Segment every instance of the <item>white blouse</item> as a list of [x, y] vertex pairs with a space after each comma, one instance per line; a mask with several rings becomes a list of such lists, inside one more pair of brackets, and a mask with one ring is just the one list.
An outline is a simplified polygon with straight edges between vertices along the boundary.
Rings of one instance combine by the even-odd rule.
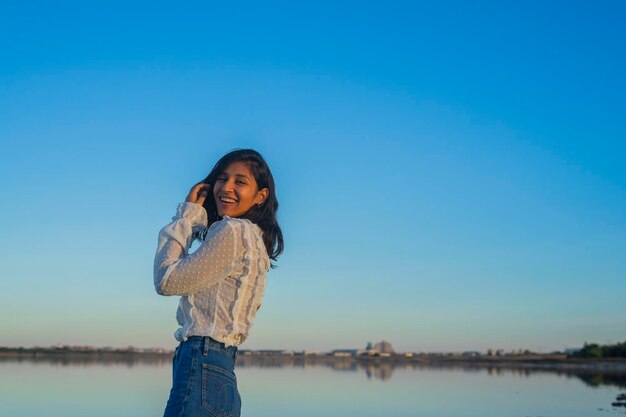
[[177, 206], [177, 215], [172, 218], [172, 222], [160, 230], [154, 264], [154, 283], [157, 294], [166, 296], [181, 295], [176, 317], [180, 327], [174, 334], [176, 340], [182, 341], [193, 335], [208, 336], [229, 346], [238, 346], [246, 339], [263, 297], [270, 263], [264, 243], [262, 231], [257, 225], [246, 219], [232, 218], [227, 216], [211, 225], [201, 245], [192, 254], [188, 253], [194, 238], [206, 229], [208, 223], [206, 210], [200, 204], [184, 202]]

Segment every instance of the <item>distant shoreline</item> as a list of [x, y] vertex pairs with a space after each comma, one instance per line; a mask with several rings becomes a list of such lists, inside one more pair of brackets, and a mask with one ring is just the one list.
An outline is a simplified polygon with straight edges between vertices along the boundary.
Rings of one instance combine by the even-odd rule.
[[[354, 362], [376, 364], [439, 366], [486, 367], [509, 368], [546, 369], [611, 371], [626, 372], [626, 358], [585, 358], [569, 357], [564, 354], [542, 354], [491, 356], [464, 356], [460, 354], [387, 354], [383, 356], [361, 355], [355, 356], [334, 354], [330, 352], [307, 354], [290, 351], [270, 350], [239, 350], [237, 362], [254, 362], [272, 364], [295, 362], [317, 363]], [[171, 360], [174, 351], [160, 348], [144, 349], [138, 348], [74, 349], [52, 348], [0, 348], [0, 360], [20, 360], [85, 361], [131, 361], [137, 359], [155, 360], [160, 362]]]

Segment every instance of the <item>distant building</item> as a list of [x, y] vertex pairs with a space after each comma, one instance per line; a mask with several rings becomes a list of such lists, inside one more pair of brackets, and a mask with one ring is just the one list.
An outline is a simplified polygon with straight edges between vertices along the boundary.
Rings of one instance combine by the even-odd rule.
[[487, 356], [505, 356], [505, 351], [502, 349], [497, 349], [497, 350], [492, 348], [487, 351]]
[[321, 356], [325, 354], [325, 352], [317, 350], [304, 350], [303, 353], [304, 356]]
[[354, 357], [361, 354], [365, 352], [363, 349], [336, 349], [331, 351], [331, 355], [333, 356], [346, 357]]
[[334, 350], [332, 350], [331, 353], [334, 356], [356, 356], [357, 349], [336, 349]]
[[285, 351], [281, 350], [257, 350], [256, 353], [259, 354], [267, 356], [280, 356]]
[[386, 341], [387, 340], [383, 340], [380, 342], [375, 344], [372, 348], [379, 351], [381, 353], [395, 353], [395, 352], [390, 342]]

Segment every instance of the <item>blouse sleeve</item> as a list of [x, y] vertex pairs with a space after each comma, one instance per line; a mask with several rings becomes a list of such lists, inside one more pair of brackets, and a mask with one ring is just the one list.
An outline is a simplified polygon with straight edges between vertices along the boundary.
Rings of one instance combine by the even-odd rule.
[[173, 217], [173, 222], [165, 226], [159, 233], [157, 250], [154, 263], [154, 284], [157, 293], [164, 296], [179, 295], [185, 295], [211, 287], [232, 273], [239, 265], [243, 257], [243, 245], [239, 242], [238, 223], [225, 219], [212, 224], [208, 231], [204, 241], [193, 254], [188, 254], [194, 235], [205, 228], [207, 223], [206, 211], [199, 204], [186, 202], [178, 205], [177, 216]]

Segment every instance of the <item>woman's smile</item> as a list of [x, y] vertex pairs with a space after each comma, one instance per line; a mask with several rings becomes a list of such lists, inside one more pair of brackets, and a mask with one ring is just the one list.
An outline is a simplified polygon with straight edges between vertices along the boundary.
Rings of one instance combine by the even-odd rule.
[[232, 207], [236, 206], [237, 202], [237, 200], [233, 198], [227, 197], [220, 197], [216, 200], [216, 204], [218, 211], [218, 213], [224, 213], [229, 211]]
[[219, 199], [220, 202], [226, 204], [233, 204], [237, 202], [238, 201], [234, 198], [222, 196], [220, 196]]

